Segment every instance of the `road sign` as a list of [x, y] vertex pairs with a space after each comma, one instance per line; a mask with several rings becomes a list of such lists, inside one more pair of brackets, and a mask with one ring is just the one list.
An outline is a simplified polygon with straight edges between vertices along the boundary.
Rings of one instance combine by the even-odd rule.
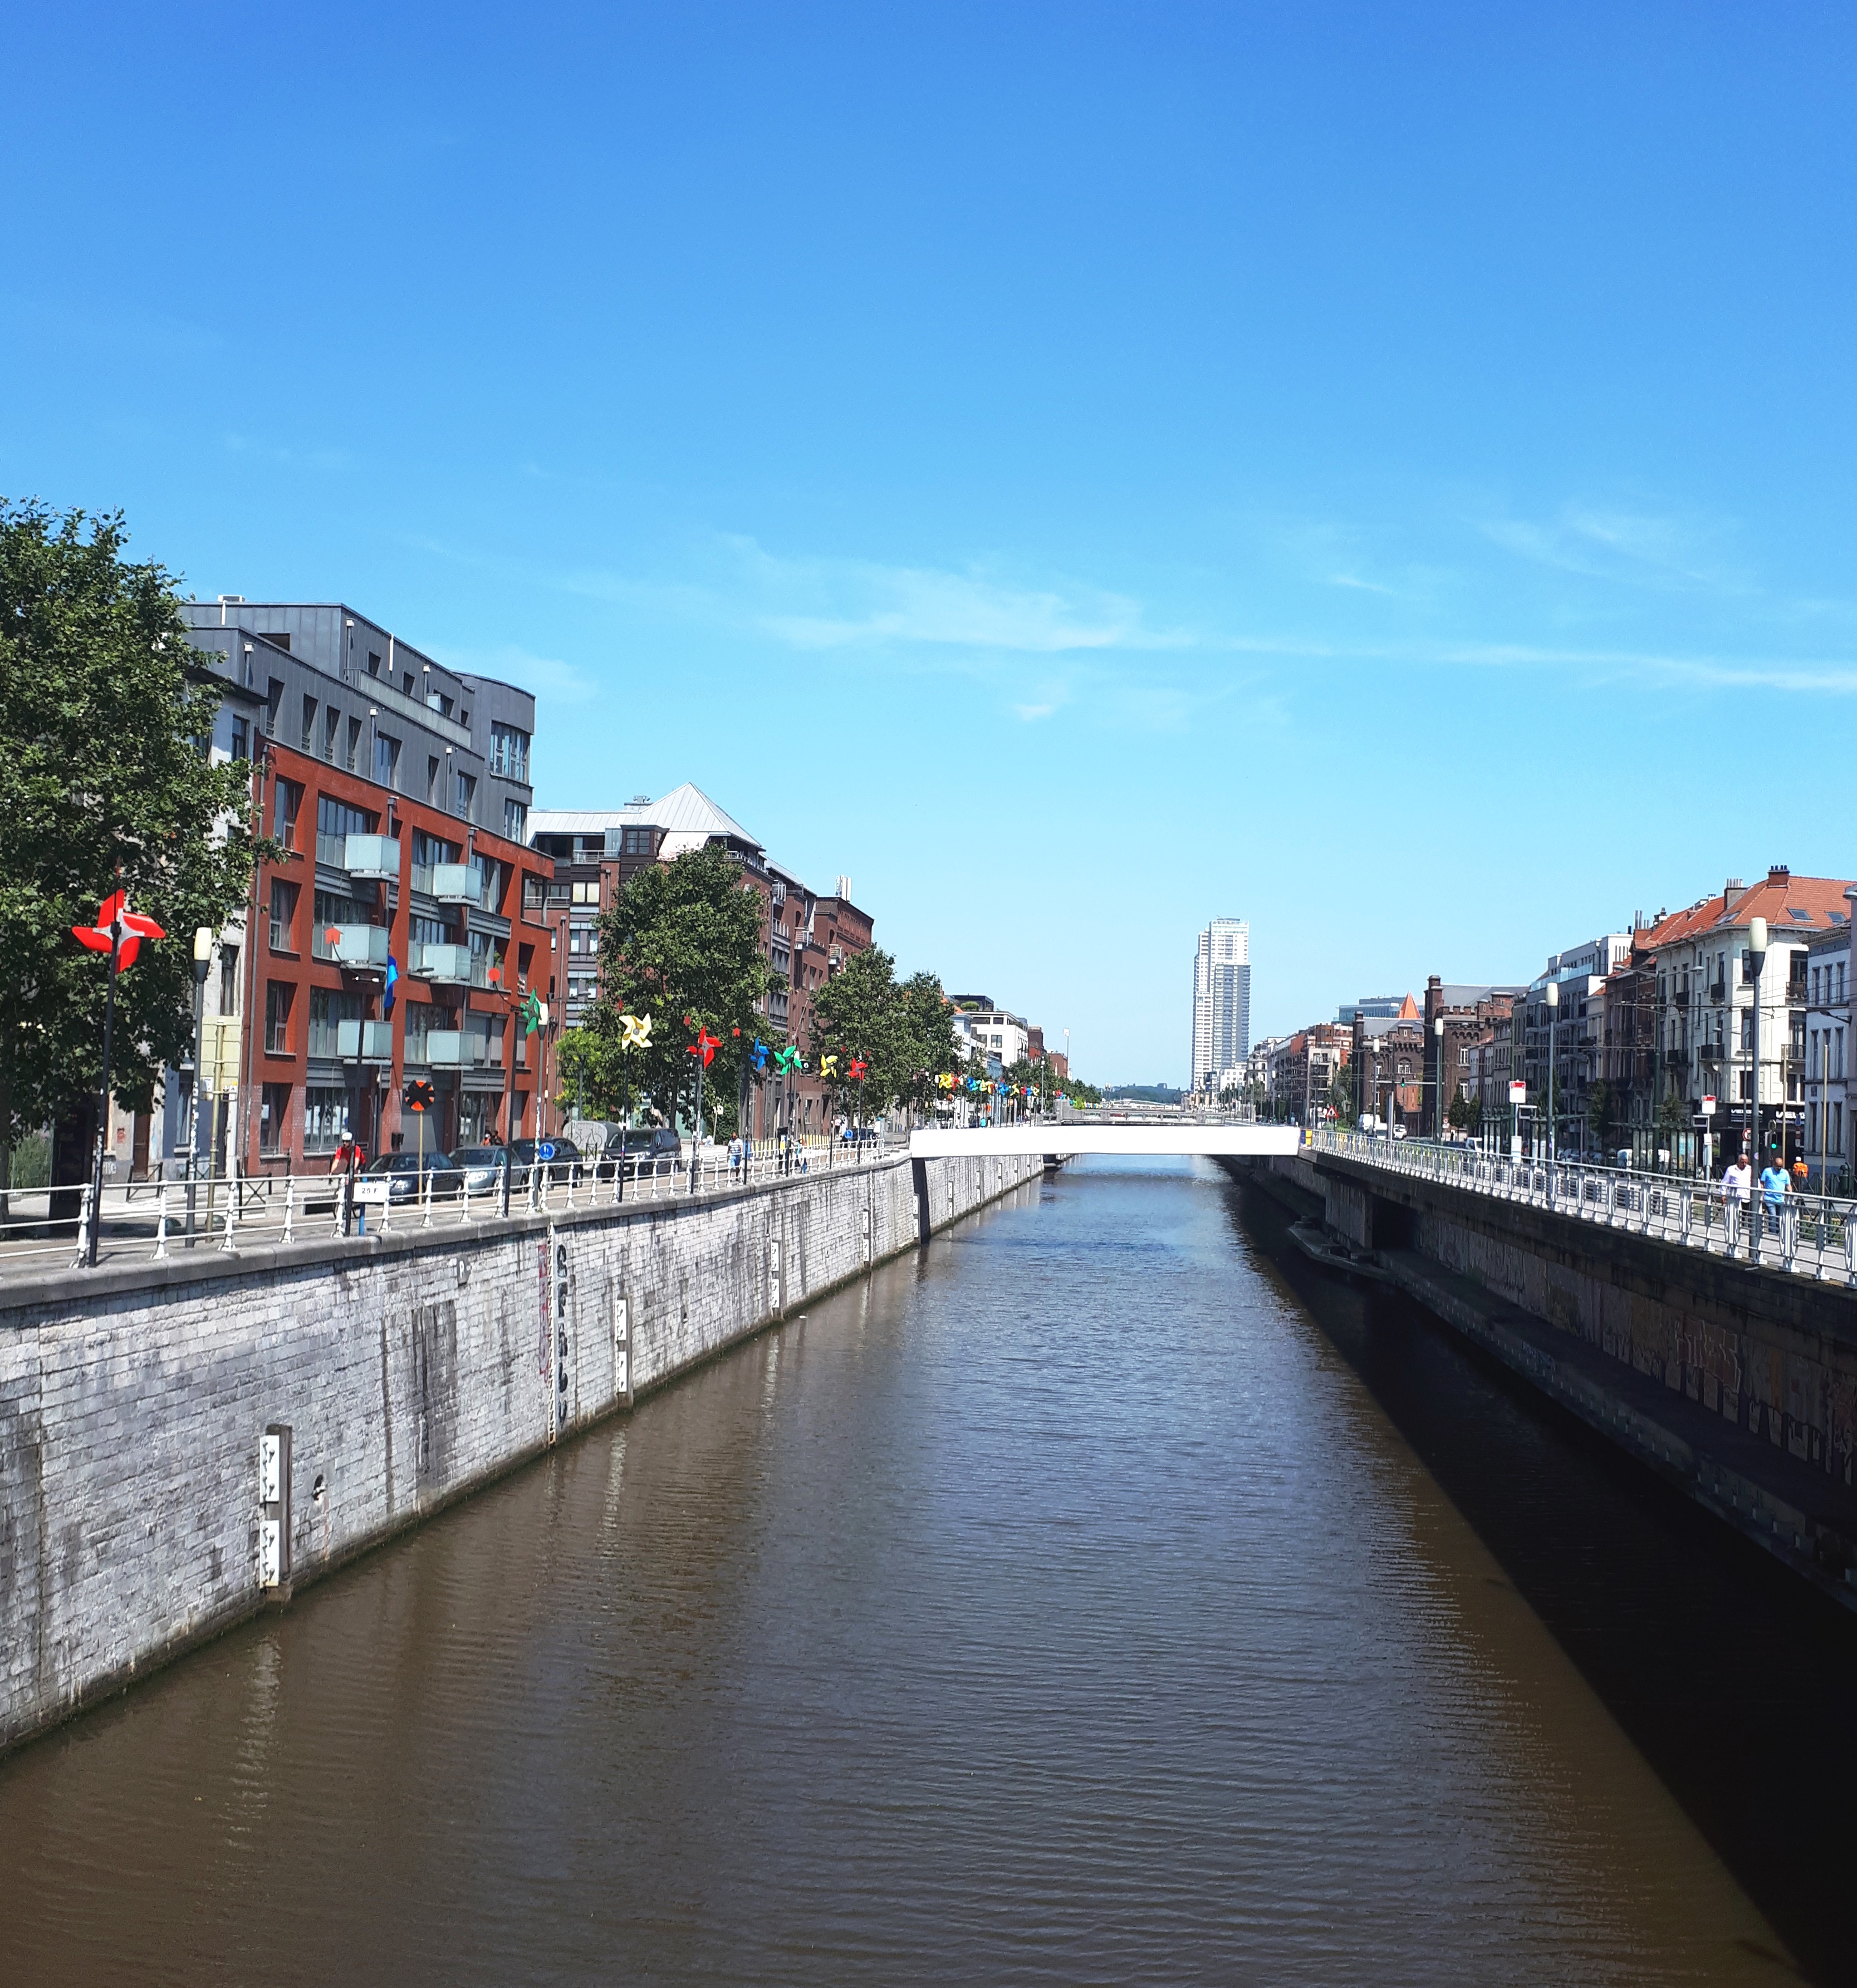
[[357, 1179], [354, 1185], [353, 1199], [357, 1205], [387, 1205], [391, 1201], [391, 1181], [385, 1177]]
[[431, 1080], [414, 1080], [406, 1083], [403, 1095], [403, 1106], [414, 1113], [422, 1113], [435, 1107], [435, 1095], [434, 1086]]
[[1717, 1108], [1717, 1100], [1713, 1095], [1705, 1095], [1701, 1100], [1701, 1110], [1703, 1115], [1711, 1117], [1715, 1114]]
[[550, 1141], [543, 1141], [538, 1144], [536, 1148], [536, 1158], [541, 1161], [550, 1161], [555, 1157], [556, 1149], [554, 1144]]
[[1520, 1105], [1524, 1104], [1527, 1099], [1527, 1087], [1525, 1082], [1512, 1080], [1508, 1084], [1508, 1100], [1511, 1105]]

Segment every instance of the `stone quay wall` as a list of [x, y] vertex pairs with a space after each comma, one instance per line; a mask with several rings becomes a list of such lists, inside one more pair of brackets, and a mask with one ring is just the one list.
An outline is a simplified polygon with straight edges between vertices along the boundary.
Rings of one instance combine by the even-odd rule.
[[36, 1279], [0, 1288], [0, 1751], [34, 1734], [684, 1371], [1041, 1173], [1035, 1155], [914, 1161], [905, 1157], [787, 1179], [718, 1198], [649, 1200], [462, 1224], [441, 1209], [427, 1230], [416, 1212], [385, 1234], [227, 1254], [205, 1248], [158, 1262]]
[[1388, 1277], [1513, 1369], [1848, 1608], [1857, 1608], [1857, 1293], [1850, 1288], [1438, 1182], [1402, 1175], [1338, 1155], [1306, 1151], [1269, 1162], [1269, 1179], [1359, 1248], [1378, 1252]]

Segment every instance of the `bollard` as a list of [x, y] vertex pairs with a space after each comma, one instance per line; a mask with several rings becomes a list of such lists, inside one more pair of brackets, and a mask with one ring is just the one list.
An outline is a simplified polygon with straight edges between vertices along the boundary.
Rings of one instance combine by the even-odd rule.
[[465, 1174], [462, 1177], [460, 1197], [460, 1214], [459, 1219], [461, 1226], [468, 1225], [470, 1219], [470, 1188], [468, 1175]]
[[167, 1253], [168, 1189], [164, 1181], [159, 1189], [156, 1255], [157, 1259], [166, 1259]]
[[286, 1176], [286, 1195], [282, 1241], [287, 1245], [293, 1242], [294, 1195], [294, 1175]]
[[229, 1180], [225, 1217], [223, 1236], [221, 1248], [222, 1253], [230, 1253], [235, 1249], [235, 1230], [238, 1199], [236, 1182]]
[[539, 1212], [540, 1207], [540, 1167], [539, 1163], [531, 1164], [528, 1181], [528, 1201], [529, 1212], [533, 1214]]
[[433, 1169], [424, 1169], [423, 1215], [421, 1226], [424, 1229], [430, 1229], [432, 1226], [432, 1199]]
[[577, 1163], [570, 1163], [567, 1186], [567, 1208], [571, 1211], [575, 1208], [575, 1194], [578, 1168]]

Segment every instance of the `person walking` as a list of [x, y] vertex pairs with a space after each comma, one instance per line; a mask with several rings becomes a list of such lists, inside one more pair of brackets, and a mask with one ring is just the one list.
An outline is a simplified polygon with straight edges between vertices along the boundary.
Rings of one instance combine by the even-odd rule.
[[1760, 1182], [1765, 1204], [1767, 1233], [1777, 1236], [1781, 1232], [1781, 1213], [1791, 1183], [1778, 1155], [1774, 1155], [1762, 1172]]
[[1730, 1161], [1724, 1171], [1723, 1185], [1724, 1201], [1737, 1204], [1740, 1218], [1745, 1222], [1750, 1215], [1754, 1179], [1750, 1165], [1744, 1151]]

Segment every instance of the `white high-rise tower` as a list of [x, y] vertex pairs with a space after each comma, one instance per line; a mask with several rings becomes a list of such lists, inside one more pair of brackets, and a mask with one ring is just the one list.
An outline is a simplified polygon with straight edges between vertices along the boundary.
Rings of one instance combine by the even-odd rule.
[[1195, 1090], [1243, 1062], [1249, 1051], [1249, 1002], [1250, 972], [1246, 921], [1216, 918], [1199, 933], [1194, 971], [1192, 1087]]

